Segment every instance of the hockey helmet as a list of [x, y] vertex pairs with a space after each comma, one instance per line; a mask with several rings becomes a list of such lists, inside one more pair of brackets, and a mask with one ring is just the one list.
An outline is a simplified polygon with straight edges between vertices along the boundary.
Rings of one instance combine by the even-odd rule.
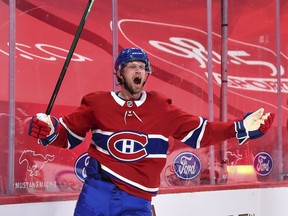
[[145, 63], [145, 71], [148, 71], [146, 72], [151, 73], [151, 68], [149, 60], [147, 55], [142, 49], [138, 48], [125, 48], [127, 49], [123, 49], [119, 54], [115, 62], [114, 68], [116, 72], [118, 69], [122, 69], [122, 68], [125, 64], [126, 63], [133, 61], [140, 61]]

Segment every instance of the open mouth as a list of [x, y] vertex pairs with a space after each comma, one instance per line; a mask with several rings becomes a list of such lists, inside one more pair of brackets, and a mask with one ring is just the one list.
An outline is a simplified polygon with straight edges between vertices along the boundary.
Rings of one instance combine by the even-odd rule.
[[141, 84], [141, 78], [137, 77], [135, 78], [134, 79], [134, 83], [138, 85]]

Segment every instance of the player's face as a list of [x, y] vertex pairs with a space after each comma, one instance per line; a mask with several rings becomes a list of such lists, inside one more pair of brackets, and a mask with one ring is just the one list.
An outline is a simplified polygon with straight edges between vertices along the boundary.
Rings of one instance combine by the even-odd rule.
[[127, 86], [130, 90], [132, 92], [135, 94], [139, 93], [142, 91], [143, 85], [146, 79], [147, 74], [145, 70], [145, 63], [138, 61], [132, 61], [134, 62], [130, 62], [124, 67], [123, 72], [122, 74]]

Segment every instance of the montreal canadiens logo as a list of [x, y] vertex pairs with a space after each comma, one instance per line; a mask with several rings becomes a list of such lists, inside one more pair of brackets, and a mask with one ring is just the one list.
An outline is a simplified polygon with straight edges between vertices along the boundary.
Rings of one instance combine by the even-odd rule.
[[90, 156], [89, 157], [88, 153], [85, 153], [83, 154], [78, 158], [76, 162], [75, 161], [74, 170], [75, 174], [80, 181], [84, 182], [85, 179], [87, 175], [86, 174], [86, 166], [88, 165]]
[[174, 167], [174, 171], [176, 175], [180, 178], [185, 180], [189, 180], [193, 179], [199, 175], [201, 168], [201, 162], [197, 155], [191, 152], [183, 152], [176, 156], [173, 163]]
[[271, 156], [266, 152], [261, 152], [257, 154], [254, 159], [254, 168], [257, 174], [261, 176], [266, 176], [270, 174], [273, 168], [273, 160]]
[[108, 140], [107, 143], [109, 153], [115, 158], [121, 161], [127, 161], [127, 162], [140, 160], [148, 155], [147, 151], [146, 151], [145, 147], [148, 143], [148, 137], [146, 134], [142, 134], [130, 131], [124, 131], [113, 134]]

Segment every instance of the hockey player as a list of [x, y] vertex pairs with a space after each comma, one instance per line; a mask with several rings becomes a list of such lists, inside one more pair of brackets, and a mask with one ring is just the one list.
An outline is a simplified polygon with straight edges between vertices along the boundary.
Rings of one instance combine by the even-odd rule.
[[142, 89], [151, 72], [150, 64], [147, 54], [140, 48], [128, 48], [121, 51], [115, 63], [115, 73], [122, 90], [118, 92], [94, 92], [84, 96], [79, 107], [73, 112], [59, 119], [40, 113], [33, 117], [30, 124], [29, 135], [38, 139], [43, 146], [50, 145], [71, 149], [80, 144], [84, 139], [87, 132], [92, 130], [92, 137], [91, 144], [88, 150], [90, 159], [87, 169], [87, 176], [75, 208], [74, 216], [103, 215], [112, 216], [121, 215], [151, 215], [151, 198], [157, 194], [160, 183], [160, 174], [165, 164], [168, 145], [168, 137], [171, 136], [194, 148], [200, 148], [216, 144], [228, 139], [236, 137], [241, 145], [249, 139], [256, 139], [265, 134], [272, 124], [274, 117], [273, 113], [263, 114], [264, 110], [262, 108], [248, 115], [242, 120], [234, 122], [208, 122], [205, 118], [189, 114], [174, 106], [170, 99], [154, 91], [149, 92]]

